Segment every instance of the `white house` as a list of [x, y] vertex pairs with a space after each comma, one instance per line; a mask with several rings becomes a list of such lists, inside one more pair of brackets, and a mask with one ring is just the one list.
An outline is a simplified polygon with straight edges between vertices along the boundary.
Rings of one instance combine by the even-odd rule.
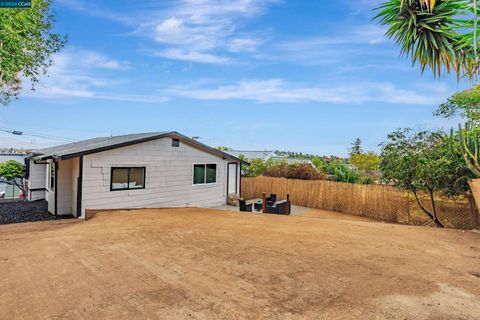
[[208, 207], [225, 204], [228, 194], [240, 194], [240, 176], [241, 160], [233, 156], [208, 146], [176, 132], [158, 132], [96, 138], [39, 150], [27, 158], [27, 199], [33, 201], [43, 199], [47, 199], [49, 212], [56, 215], [72, 215], [84, 219], [88, 210], [111, 209], [175, 207]]

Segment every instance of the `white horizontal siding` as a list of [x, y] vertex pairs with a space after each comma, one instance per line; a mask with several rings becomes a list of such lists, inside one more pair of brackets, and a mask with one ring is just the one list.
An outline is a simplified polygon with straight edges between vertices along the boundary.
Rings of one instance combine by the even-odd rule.
[[[84, 156], [82, 204], [83, 209], [158, 207], [212, 206], [224, 204], [226, 200], [226, 179], [227, 161], [181, 142], [179, 147], [172, 147], [170, 137]], [[117, 166], [146, 166], [146, 172], [145, 189], [114, 191], [110, 191], [110, 181], [111, 167]], [[217, 183], [208, 185], [193, 185], [193, 165], [199, 163], [217, 163]]]
[[32, 189], [41, 189], [46, 188], [46, 174], [47, 170], [46, 168], [47, 164], [35, 164], [33, 160], [29, 161], [29, 176], [27, 185], [29, 190], [28, 198], [30, 201], [34, 201], [47, 198], [46, 197], [45, 191], [30, 191]]

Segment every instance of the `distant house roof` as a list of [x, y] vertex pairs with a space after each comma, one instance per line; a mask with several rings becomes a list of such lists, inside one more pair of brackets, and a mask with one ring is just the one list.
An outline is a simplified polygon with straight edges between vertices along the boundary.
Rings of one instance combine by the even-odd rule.
[[275, 157], [271, 157], [270, 160], [279, 161], [284, 161], [288, 163], [289, 164], [314, 164], [308, 159], [303, 159], [286, 157], [278, 156], [273, 156]]
[[233, 156], [239, 158], [241, 154], [242, 155], [246, 158], [244, 159], [253, 160], [260, 159], [264, 161], [268, 161], [271, 157], [275, 156], [275, 153], [272, 151], [247, 151], [235, 150], [231, 150], [229, 151], [225, 151], [229, 154]]
[[21, 163], [24, 163], [24, 159], [28, 156], [26, 154], [18, 153], [0, 153], [0, 163], [2, 163], [10, 160], [14, 160]]
[[35, 150], [31, 156], [29, 156], [39, 160], [52, 158], [63, 160], [113, 149], [167, 137], [177, 138], [181, 141], [185, 143], [209, 153], [213, 154], [226, 159], [231, 159], [237, 161], [241, 161], [236, 157], [206, 145], [188, 137], [173, 131], [174, 132], [163, 132], [141, 133], [107, 137], [100, 137], [66, 144], [44, 149]]

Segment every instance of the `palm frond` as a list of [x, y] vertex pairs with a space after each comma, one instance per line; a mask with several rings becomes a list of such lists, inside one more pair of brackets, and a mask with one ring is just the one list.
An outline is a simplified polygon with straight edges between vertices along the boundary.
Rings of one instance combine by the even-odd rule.
[[394, 40], [401, 48], [401, 54], [410, 57], [413, 65], [419, 64], [422, 73], [429, 67], [436, 78], [453, 71], [460, 75], [465, 64], [461, 62], [464, 55], [460, 46], [461, 36], [457, 31], [461, 23], [455, 19], [468, 11], [468, 6], [464, 0], [389, 0], [378, 8], [379, 12], [374, 19], [378, 20], [380, 24], [390, 26], [385, 35]]

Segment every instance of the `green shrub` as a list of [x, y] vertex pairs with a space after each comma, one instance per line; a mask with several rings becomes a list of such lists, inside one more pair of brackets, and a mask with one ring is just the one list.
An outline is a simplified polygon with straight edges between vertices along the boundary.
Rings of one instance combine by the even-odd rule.
[[360, 176], [359, 172], [355, 169], [351, 167], [343, 161], [335, 159], [328, 163], [325, 169], [327, 174], [333, 176], [333, 180], [340, 182], [354, 183], [358, 183]]
[[369, 176], [368, 176], [365, 175], [360, 177], [359, 182], [361, 184], [365, 184], [365, 185], [369, 184], [373, 184], [374, 182], [373, 178]]
[[322, 174], [319, 173], [314, 167], [309, 164], [289, 164], [285, 162], [279, 161], [274, 162], [268, 162], [266, 167], [263, 173], [264, 176], [275, 177], [281, 177], [289, 179], [312, 180], [318, 180], [323, 178]]

